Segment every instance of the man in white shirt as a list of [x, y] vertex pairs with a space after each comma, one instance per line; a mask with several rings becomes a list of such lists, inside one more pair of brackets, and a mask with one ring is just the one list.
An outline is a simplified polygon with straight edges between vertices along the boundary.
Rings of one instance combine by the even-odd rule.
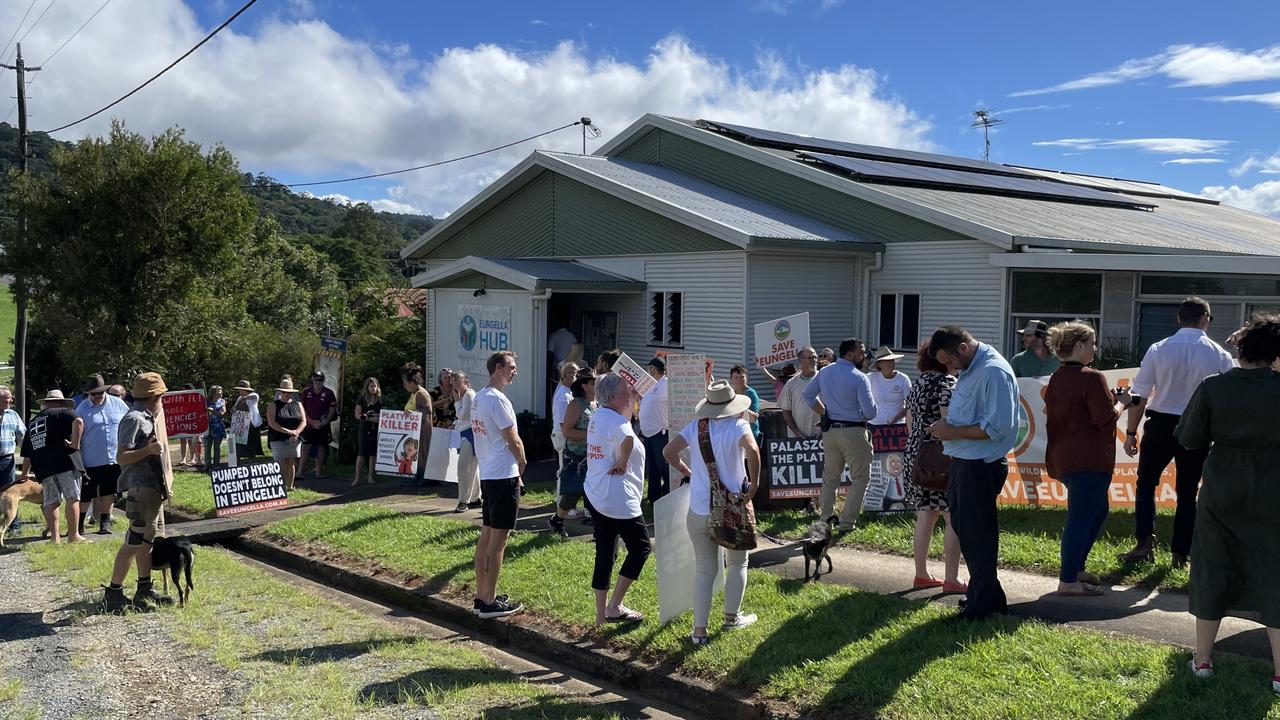
[[669, 492], [669, 465], [662, 452], [668, 440], [669, 410], [665, 361], [659, 357], [653, 357], [646, 366], [646, 370], [658, 383], [641, 399], [638, 417], [642, 443], [645, 449], [645, 474], [648, 480], [648, 498], [652, 504]]
[[906, 398], [911, 388], [911, 382], [906, 375], [896, 370], [896, 361], [905, 356], [893, 352], [888, 346], [879, 347], [873, 357], [873, 369], [868, 375], [872, 393], [877, 409], [877, 415], [870, 423], [874, 425], [891, 425], [904, 422], [906, 413]]
[[820, 417], [804, 399], [804, 392], [810, 382], [817, 374], [817, 353], [813, 347], [804, 347], [798, 352], [799, 372], [786, 382], [777, 402], [783, 413], [783, 418], [788, 430], [788, 436], [792, 438], [812, 438], [818, 435]]
[[523, 605], [495, 594], [508, 536], [515, 527], [523, 481], [521, 477], [527, 465], [524, 447], [518, 434], [513, 406], [502, 390], [513, 382], [517, 369], [515, 354], [509, 351], [500, 351], [490, 356], [485, 365], [490, 374], [489, 384], [477, 393], [472, 412], [472, 425], [482, 493], [482, 529], [475, 553], [475, 566], [477, 593], [474, 604], [475, 613], [482, 619], [503, 617], [519, 612]]
[[1197, 491], [1208, 450], [1188, 450], [1180, 446], [1173, 433], [1192, 395], [1204, 378], [1233, 368], [1232, 356], [1204, 333], [1212, 321], [1209, 303], [1198, 297], [1189, 297], [1180, 304], [1177, 315], [1180, 328], [1174, 335], [1152, 344], [1146, 353], [1132, 385], [1133, 405], [1129, 408], [1124, 449], [1130, 457], [1138, 455], [1137, 430], [1144, 412], [1146, 416], [1137, 475], [1135, 504], [1136, 546], [1125, 558], [1131, 560], [1150, 560], [1154, 558], [1155, 495], [1161, 475], [1171, 460], [1175, 463], [1177, 502], [1171, 546], [1173, 564], [1177, 567], [1185, 566], [1190, 551], [1195, 521]]

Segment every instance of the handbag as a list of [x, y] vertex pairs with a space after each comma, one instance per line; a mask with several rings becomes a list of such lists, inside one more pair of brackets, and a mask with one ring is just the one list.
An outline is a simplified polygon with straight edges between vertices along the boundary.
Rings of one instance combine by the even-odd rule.
[[708, 533], [711, 540], [722, 547], [732, 550], [753, 550], [757, 545], [755, 530], [756, 521], [752, 503], [742, 495], [728, 492], [720, 481], [709, 434], [710, 419], [703, 418], [698, 421], [698, 434], [700, 451], [707, 469], [710, 494], [710, 513], [708, 523]]
[[946, 492], [949, 482], [949, 474], [950, 458], [943, 453], [943, 444], [939, 441], [924, 440], [920, 444], [915, 463], [912, 469], [911, 481], [920, 487], [930, 490]]

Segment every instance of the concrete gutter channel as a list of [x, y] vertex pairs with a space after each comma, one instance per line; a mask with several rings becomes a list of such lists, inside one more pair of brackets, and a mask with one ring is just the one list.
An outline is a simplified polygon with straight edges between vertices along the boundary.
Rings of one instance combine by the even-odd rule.
[[[774, 712], [767, 705], [735, 691], [717, 688], [706, 682], [664, 670], [591, 643], [554, 634], [543, 628], [530, 628], [517, 622], [478, 619], [471, 608], [399, 583], [303, 555], [288, 548], [244, 535], [250, 530], [248, 524], [229, 518], [210, 521], [168, 508], [165, 515], [174, 521], [170, 529], [190, 537], [194, 542], [218, 544], [265, 563], [328, 586], [335, 587], [355, 595], [416, 612], [440, 622], [462, 627], [499, 647], [510, 646], [567, 667], [703, 717], [729, 717], [750, 720], [786, 717], [790, 714]], [[192, 533], [186, 533], [186, 525], [194, 525]]]

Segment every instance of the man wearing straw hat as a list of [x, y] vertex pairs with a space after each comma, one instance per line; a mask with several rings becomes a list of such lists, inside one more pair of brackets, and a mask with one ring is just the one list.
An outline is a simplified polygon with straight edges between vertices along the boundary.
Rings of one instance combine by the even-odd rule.
[[[133, 387], [134, 407], [119, 423], [117, 461], [122, 467], [120, 485], [126, 495], [126, 512], [129, 522], [129, 529], [124, 543], [116, 555], [110, 583], [105, 589], [102, 605], [105, 612], [118, 612], [131, 604], [138, 609], [148, 609], [154, 604], [171, 604], [173, 599], [154, 592], [151, 577], [151, 559], [152, 543], [157, 536], [164, 537], [161, 525], [161, 510], [172, 489], [172, 467], [164, 424], [162, 396], [168, 389], [158, 373], [144, 372], [135, 379]], [[136, 564], [138, 572], [137, 590], [131, 603], [123, 594], [123, 584], [131, 564]]]
[[882, 346], [874, 352], [872, 366], [875, 371], [867, 373], [877, 408], [877, 415], [872, 421], [872, 425], [894, 425], [904, 421], [906, 414], [906, 398], [911, 389], [911, 382], [906, 375], [896, 370], [896, 361], [905, 356], [893, 352], [888, 346]]
[[120, 471], [116, 458], [119, 423], [128, 412], [128, 406], [120, 399], [107, 394], [108, 387], [101, 374], [90, 377], [86, 383], [85, 397], [76, 407], [76, 414], [84, 424], [81, 446], [81, 455], [86, 469], [81, 497], [80, 534], [82, 534], [86, 518], [97, 514], [99, 522], [98, 534], [112, 534], [111, 508], [114, 502]]
[[53, 544], [61, 543], [57, 510], [62, 501], [66, 501], [65, 515], [68, 523], [68, 538], [70, 542], [88, 542], [79, 531], [79, 502], [81, 494], [81, 472], [73, 455], [79, 451], [84, 422], [72, 411], [72, 401], [64, 396], [60, 390], [51, 390], [40, 401], [41, 411], [31, 422], [22, 446], [23, 463], [22, 474], [28, 477], [33, 467], [36, 479], [43, 485], [43, 512]]

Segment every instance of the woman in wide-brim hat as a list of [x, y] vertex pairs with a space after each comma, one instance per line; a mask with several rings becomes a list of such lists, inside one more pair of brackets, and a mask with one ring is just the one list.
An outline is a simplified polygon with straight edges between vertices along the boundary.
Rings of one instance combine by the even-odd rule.
[[256, 458], [264, 454], [261, 435], [261, 427], [264, 422], [259, 409], [260, 397], [248, 379], [241, 379], [232, 389], [238, 393], [233, 404], [233, 419], [235, 411], [248, 413], [248, 430], [246, 443], [236, 443], [236, 453], [238, 459]]
[[911, 389], [911, 381], [906, 375], [896, 370], [896, 361], [902, 359], [905, 355], [895, 353], [887, 346], [882, 346], [875, 351], [872, 360], [874, 371], [868, 374], [868, 378], [878, 415], [871, 422], [875, 425], [890, 425], [904, 422], [906, 414], [906, 399]]
[[286, 489], [293, 490], [298, 460], [301, 458], [301, 443], [300, 436], [306, 425], [306, 412], [298, 398], [298, 391], [294, 388], [292, 379], [287, 377], [282, 380], [276, 390], [278, 397], [269, 407], [267, 420], [268, 426], [268, 440], [273, 459], [280, 463]]
[[[736, 393], [728, 381], [720, 380], [709, 385], [705, 398], [694, 408], [697, 418], [684, 427], [663, 450], [664, 458], [690, 482], [690, 504], [686, 525], [694, 548], [696, 567], [693, 629], [690, 638], [695, 645], [707, 642], [707, 627], [715, 577], [719, 569], [719, 547], [710, 538], [708, 530], [711, 501], [710, 476], [700, 448], [699, 427], [703, 419], [709, 420], [708, 431], [717, 473], [725, 489], [732, 493], [741, 493], [748, 501], [757, 491], [760, 468], [760, 452], [750, 425], [743, 418], [751, 403], [750, 397]], [[748, 551], [726, 549], [723, 629], [730, 630], [742, 628], [756, 622], [756, 615], [740, 613], [745, 589]], [[686, 448], [690, 449], [691, 463], [686, 463], [680, 455]]]

